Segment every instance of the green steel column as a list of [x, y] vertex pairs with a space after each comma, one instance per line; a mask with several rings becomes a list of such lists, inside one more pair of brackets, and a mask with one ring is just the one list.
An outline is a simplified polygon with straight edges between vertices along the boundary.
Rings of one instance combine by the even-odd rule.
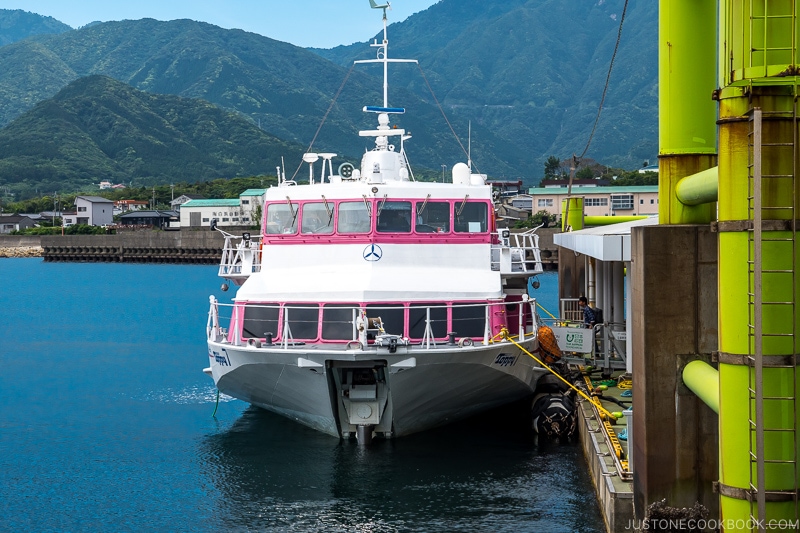
[[[793, 87], [751, 87], [748, 96], [736, 88], [724, 91], [720, 104], [719, 277], [719, 327], [720, 353], [735, 356], [751, 355], [754, 349], [749, 331], [753, 319], [749, 292], [754, 280], [749, 261], [754, 253], [749, 231], [743, 231], [742, 221], [753, 221], [747, 202], [753, 188], [748, 173], [749, 152], [748, 133], [751, 126], [744, 114], [752, 107], [760, 107], [766, 111], [788, 111], [789, 115], [764, 122], [763, 144], [793, 144], [793, 135], [790, 115], [793, 102]], [[751, 403], [749, 389], [754, 387], [749, 367], [743, 364], [727, 364], [720, 362], [720, 483], [745, 490], [756, 480], [755, 465], [751, 462], [749, 452], [755, 449], [755, 437], [751, 430]], [[765, 473], [766, 490], [796, 491], [794, 464], [773, 461], [794, 461], [797, 452], [794, 431], [799, 421], [794, 407], [787, 402], [765, 401], [764, 426], [788, 431], [766, 433], [764, 458], [768, 461]], [[763, 301], [791, 301], [795, 292], [792, 277], [774, 271], [795, 269], [800, 257], [792, 258], [792, 233], [787, 231], [765, 231], [762, 253]], [[798, 394], [793, 387], [794, 370], [790, 368], [765, 368], [763, 382], [765, 397], [790, 397]], [[800, 329], [792, 320], [790, 305], [778, 310], [774, 306], [763, 309], [762, 332], [790, 334]], [[792, 174], [792, 156], [784, 153], [789, 146], [772, 147], [762, 149], [762, 174]], [[792, 195], [791, 180], [784, 179], [782, 184], [765, 182], [762, 188], [763, 206], [784, 206]], [[746, 520], [752, 511], [750, 502], [722, 494], [721, 509], [723, 519]], [[763, 344], [763, 355], [791, 355], [794, 350], [790, 337], [765, 337]], [[794, 520], [795, 512], [793, 502], [768, 502], [766, 508], [766, 519]], [[762, 210], [764, 219], [789, 219], [784, 210]]]
[[[780, 222], [792, 219], [791, 211], [774, 208], [800, 202], [793, 195], [795, 178], [776, 178], [768, 176], [792, 175], [797, 167], [795, 142], [798, 134], [793, 116], [799, 79], [790, 75], [797, 62], [797, 0], [769, 2], [762, 0], [724, 0], [720, 2], [719, 61], [722, 87], [719, 106], [719, 216], [720, 486], [721, 519], [729, 523], [746, 523], [751, 514], [757, 515], [756, 506], [742, 496], [757, 482], [756, 465], [749, 454], [756, 451], [755, 433], [751, 429], [754, 407], [749, 388], [754, 388], [753, 371], [746, 364], [747, 356], [754, 353], [753, 338], [750, 334], [754, 318], [751, 292], [754, 278], [752, 271], [753, 243], [747, 228], [752, 226], [753, 214], [749, 204], [754, 193], [749, 166], [752, 160], [750, 110], [759, 106], [764, 112], [762, 151], [762, 217], [766, 220], [761, 253], [763, 284], [762, 295], [764, 302], [793, 302], [797, 291], [795, 270], [800, 258], [792, 254], [794, 234], [780, 229]], [[795, 521], [798, 512], [793, 501], [774, 501], [797, 490], [796, 461], [800, 452], [796, 431], [799, 422], [796, 401], [776, 399], [796, 396], [800, 387], [794, 367], [764, 367], [762, 384], [765, 399], [763, 425], [772, 430], [764, 433], [765, 490], [785, 493], [767, 499], [764, 519]], [[796, 351], [794, 336], [800, 329], [793, 305], [766, 306], [762, 310], [763, 356], [790, 356]]]
[[712, 203], [694, 206], [683, 205], [677, 198], [675, 190], [680, 179], [716, 165], [716, 107], [711, 97], [716, 85], [715, 65], [716, 5], [714, 1], [694, 0], [661, 0], [659, 8], [659, 219], [661, 224], [707, 223], [714, 219], [716, 205]]

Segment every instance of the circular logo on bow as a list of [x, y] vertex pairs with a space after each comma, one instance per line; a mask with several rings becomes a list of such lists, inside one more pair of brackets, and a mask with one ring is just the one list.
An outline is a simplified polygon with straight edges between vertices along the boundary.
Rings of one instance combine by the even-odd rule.
[[375, 244], [371, 244], [365, 248], [362, 254], [364, 259], [367, 261], [375, 262], [380, 260], [382, 256], [382, 251], [381, 247]]

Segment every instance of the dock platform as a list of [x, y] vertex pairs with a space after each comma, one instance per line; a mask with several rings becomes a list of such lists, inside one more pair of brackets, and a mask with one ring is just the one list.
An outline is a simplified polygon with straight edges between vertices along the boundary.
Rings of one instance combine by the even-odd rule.
[[[624, 438], [628, 433], [628, 417], [613, 421], [608, 421], [592, 402], [582, 399], [578, 401], [577, 414], [578, 433], [589, 468], [598, 501], [607, 531], [611, 533], [630, 531], [634, 520], [633, 497], [633, 482], [628, 457], [628, 441], [620, 438], [620, 433]], [[603, 408], [611, 412], [623, 410], [618, 404], [603, 398], [613, 398], [619, 401], [622, 390], [615, 386], [609, 386], [598, 399]], [[592, 385], [588, 381], [587, 388]]]

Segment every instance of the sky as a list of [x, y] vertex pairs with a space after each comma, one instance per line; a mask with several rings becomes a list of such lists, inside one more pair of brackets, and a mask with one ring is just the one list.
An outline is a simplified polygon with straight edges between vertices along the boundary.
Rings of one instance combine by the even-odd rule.
[[[0, 9], [19, 9], [54, 18], [74, 28], [96, 21], [150, 18], [165, 20], [185, 18], [206, 22], [225, 28], [238, 28], [304, 47], [332, 48], [338, 45], [369, 40], [382, 29], [382, 10], [372, 10], [368, 0], [225, 0], [137, 0], [129, 1], [107, 0], [0, 0]], [[389, 23], [402, 21], [414, 13], [425, 10], [439, 0], [393, 0], [388, 15]]]

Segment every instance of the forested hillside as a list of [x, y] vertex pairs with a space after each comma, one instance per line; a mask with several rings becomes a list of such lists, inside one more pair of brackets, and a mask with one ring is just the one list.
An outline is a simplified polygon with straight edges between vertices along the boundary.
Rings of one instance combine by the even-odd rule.
[[[244, 119], [256, 130], [308, 148], [336, 153], [351, 161], [372, 144], [357, 135], [358, 130], [374, 128], [374, 115], [361, 113], [362, 106], [382, 104], [380, 68], [372, 66], [352, 66], [352, 60], [374, 57], [375, 50], [364, 43], [327, 50], [308, 50], [240, 30], [229, 30], [190, 20], [163, 21], [145, 20], [100, 23], [49, 36], [43, 29], [28, 30], [28, 38], [0, 47], [0, 126], [9, 125], [0, 137], [0, 181], [28, 189], [93, 180], [104, 172], [121, 181], [160, 179], [180, 169], [205, 173], [203, 179], [249, 171], [243, 160], [262, 163], [253, 173], [270, 172], [281, 161], [274, 155], [239, 153], [232, 163], [210, 155], [226, 153], [230, 146], [192, 145], [198, 155], [195, 164], [171, 164], [157, 149], [147, 150], [147, 127], [160, 128], [165, 122], [180, 130], [177, 123], [154, 109], [140, 115], [154, 124], [119, 119], [137, 125], [130, 137], [119, 137], [111, 150], [103, 149], [82, 114], [98, 96], [96, 82], [75, 84], [66, 92], [75, 100], [87, 89], [83, 106], [66, 112], [62, 95], [50, 102], [66, 86], [87, 76], [103, 75], [153, 95], [173, 95], [202, 100], [231, 112], [219, 114], [219, 129], [240, 129]], [[394, 65], [390, 74], [389, 105], [406, 107], [407, 113], [392, 120], [413, 134], [406, 147], [413, 167], [435, 171], [466, 159], [468, 124], [472, 125], [472, 157], [476, 169], [493, 177], [536, 182], [549, 155], [562, 159], [583, 151], [600, 102], [625, 0], [568, 3], [557, 0], [508, 0], [500, 3], [477, 0], [443, 0], [389, 29], [390, 56], [418, 58], [421, 66]], [[634, 169], [657, 154], [657, 3], [630, 3], [603, 114], [587, 156], [607, 165]], [[193, 152], [179, 149], [174, 160], [181, 160]], [[104, 81], [107, 90], [118, 94], [122, 89]], [[124, 156], [124, 143], [139, 156]], [[239, 121], [223, 127], [221, 123], [236, 117]], [[169, 149], [184, 147], [176, 138]], [[19, 137], [32, 136], [24, 146]], [[37, 141], [45, 131], [48, 142]]]
[[302, 146], [279, 139], [257, 128], [250, 120], [201, 100], [146, 93], [107, 77], [93, 76], [78, 80], [60, 91], [54, 98], [41, 103], [0, 131], [0, 186], [16, 185], [26, 187], [21, 193], [84, 190], [104, 180], [132, 184], [206, 181], [213, 178], [260, 175], [275, 169], [274, 163], [284, 156], [288, 159], [298, 159], [304, 150]]

